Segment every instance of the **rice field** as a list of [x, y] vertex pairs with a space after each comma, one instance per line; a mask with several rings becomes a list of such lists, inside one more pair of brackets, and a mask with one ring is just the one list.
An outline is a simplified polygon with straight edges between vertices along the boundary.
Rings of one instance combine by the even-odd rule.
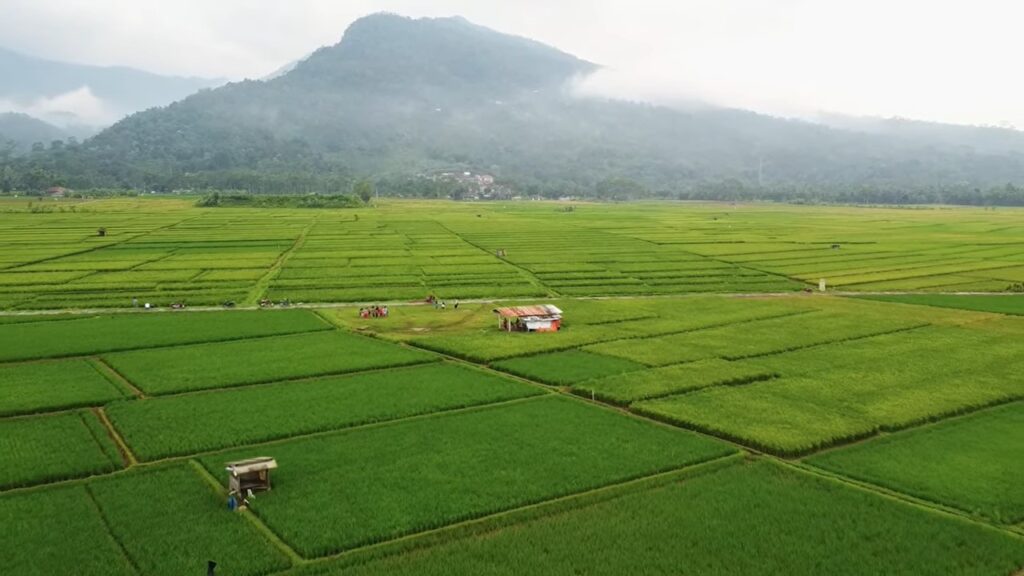
[[[278, 475], [276, 491], [257, 499], [252, 510], [300, 554], [312, 557], [336, 553], [349, 549], [638, 477], [691, 465], [733, 453], [733, 448], [685, 432], [660, 427], [564, 398], [549, 396], [510, 405], [285, 443], [273, 447], [277, 458], [288, 466]], [[212, 473], [219, 470], [225, 455], [201, 460]], [[317, 496], [324, 489], [333, 494], [333, 505], [326, 508]], [[252, 449], [226, 455], [229, 459], [254, 456]]]
[[[1023, 422], [1024, 324], [1020, 297], [1006, 290], [1024, 279], [1024, 232], [1019, 211], [674, 204], [578, 205], [571, 213], [552, 203], [387, 202], [360, 210], [197, 209], [180, 200], [118, 199], [77, 203], [75, 212], [28, 213], [11, 199], [0, 204], [0, 526], [0, 561], [4, 574], [200, 575], [212, 559], [219, 575], [477, 574], [914, 574], [1013, 575], [1024, 570]], [[276, 458], [271, 491], [254, 493], [245, 511], [228, 510], [226, 463], [259, 455]], [[510, 333], [496, 329], [495, 306], [552, 303], [565, 311], [560, 332]], [[366, 318], [359, 308], [388, 303], [388, 318]]]
[[5, 201], [0, 217], [0, 241], [6, 248], [0, 259], [0, 309], [126, 308], [147, 303], [164, 308], [179, 301], [195, 306], [234, 302], [251, 305], [265, 298], [298, 302], [364, 302], [420, 300], [433, 293], [445, 299], [791, 292], [816, 286], [823, 277], [829, 286], [852, 291], [1001, 291], [1024, 280], [1024, 233], [1019, 224], [1020, 210], [859, 208], [705, 204], [577, 204], [571, 213], [554, 203], [473, 203], [385, 201], [364, 210], [305, 210], [201, 209], [179, 200], [117, 199], [77, 203], [75, 212], [32, 213], [14, 200]]
[[187, 346], [116, 353], [102, 356], [104, 362], [147, 394], [158, 395], [217, 388], [222, 388], [407, 365], [431, 361], [436, 359], [420, 351], [402, 348], [360, 336], [338, 331], [319, 331], [310, 333]]
[[1008, 524], [1024, 522], [1024, 490], [1018, 482], [1024, 470], [1024, 404], [1018, 402], [922, 428], [891, 435], [853, 447], [812, 457], [807, 460], [812, 465], [977, 514]]
[[46, 362], [35, 362], [0, 366], [0, 416], [8, 416], [100, 405], [125, 396], [126, 392], [109, 379], [93, 363], [80, 359]]
[[113, 471], [122, 467], [123, 463], [115, 445], [94, 414], [86, 410], [34, 417], [0, 420], [0, 489], [36, 485]]
[[1008, 574], [1020, 565], [1024, 544], [1017, 537], [901, 503], [889, 502], [872, 494], [766, 462], [734, 465], [658, 488], [624, 496], [417, 551], [376, 560], [352, 568], [342, 561], [313, 566], [302, 574], [486, 575], [491, 576], [530, 573], [587, 574], [625, 574], [641, 569], [644, 574], [671, 575], [681, 571], [724, 576], [736, 574], [916, 574], [929, 575]]
[[[109, 404], [107, 413], [136, 455], [144, 461], [172, 456], [187, 455], [301, 435], [405, 418], [417, 415], [512, 400], [542, 393], [537, 388], [476, 370], [446, 363], [433, 363], [424, 366], [331, 377], [239, 389], [173, 396], [142, 402], [129, 401]], [[263, 423], [258, 427], [251, 426], [254, 419]], [[239, 406], [246, 407], [242, 415], [236, 411]]]

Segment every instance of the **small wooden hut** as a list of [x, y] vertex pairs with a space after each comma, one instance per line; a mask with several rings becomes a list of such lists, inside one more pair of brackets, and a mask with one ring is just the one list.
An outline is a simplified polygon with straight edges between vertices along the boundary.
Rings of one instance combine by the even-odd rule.
[[554, 305], [535, 305], [533, 306], [522, 306], [497, 308], [492, 311], [498, 315], [498, 329], [511, 332], [517, 331], [528, 332], [552, 332], [560, 330], [562, 318], [562, 311]]
[[277, 468], [276, 460], [271, 457], [257, 457], [250, 459], [227, 463], [226, 469], [229, 473], [229, 493], [243, 496], [250, 491], [257, 492], [271, 489], [270, 471]]

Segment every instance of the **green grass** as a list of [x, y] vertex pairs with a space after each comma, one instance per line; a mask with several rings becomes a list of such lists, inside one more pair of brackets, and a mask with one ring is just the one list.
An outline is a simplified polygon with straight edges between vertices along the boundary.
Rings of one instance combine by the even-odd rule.
[[0, 496], [0, 565], [5, 574], [24, 576], [51, 576], [59, 574], [74, 574], [78, 576], [133, 576], [135, 572], [107, 531], [102, 518], [83, 486], [69, 486]]
[[156, 395], [268, 382], [286, 379], [334, 374], [428, 362], [436, 359], [433, 355], [361, 336], [339, 331], [320, 332], [168, 348], [125, 352], [105, 355], [104, 359], [121, 374], [148, 394]]
[[300, 310], [259, 312], [149, 313], [89, 316], [64, 321], [9, 324], [0, 325], [0, 361], [4, 361], [71, 356], [150, 347], [294, 333], [326, 329], [327, 325], [312, 313]]
[[624, 359], [577, 350], [564, 351], [509, 359], [495, 363], [493, 367], [527, 378], [554, 385], [567, 385], [604, 375], [613, 375], [642, 369], [643, 365]]
[[935, 425], [887, 436], [865, 443], [810, 458], [808, 463], [848, 476], [982, 515], [1010, 525], [1024, 520], [1024, 484], [1020, 481], [1024, 473], [1024, 404], [1016, 403]]
[[642, 491], [597, 504], [397, 556], [349, 568], [343, 559], [336, 564], [312, 565], [300, 574], [452, 576], [456, 575], [491, 576], [525, 574], [616, 574], [732, 576], [738, 574], [828, 574], [834, 576], [860, 576], [866, 574], [912, 574], [924, 576], [976, 576], [1012, 573], [1024, 564], [1024, 541], [1019, 537], [896, 501], [768, 462], [735, 465], [659, 488]]
[[96, 406], [123, 397], [123, 393], [95, 369], [91, 363], [83, 360], [67, 360], [63, 361], [41, 362], [0, 366], [0, 416], [6, 416], [87, 406]]
[[62, 414], [0, 420], [0, 489], [38, 484], [110, 472], [122, 466], [117, 450], [96, 417], [88, 411], [77, 411]]
[[218, 562], [218, 573], [249, 576], [265, 574], [288, 567], [290, 563], [283, 553], [274, 548], [240, 513], [227, 511], [226, 502], [189, 464], [180, 464], [174, 467], [131, 473], [90, 483], [88, 488], [95, 498], [115, 537], [143, 575], [174, 576], [205, 573], [207, 560]]
[[400, 418], [444, 410], [514, 399], [542, 393], [539, 389], [477, 370], [446, 363], [428, 365], [323, 379], [116, 403], [108, 406], [107, 413], [136, 455], [143, 460], [191, 454], [292, 436]]
[[588, 396], [592, 393], [599, 399], [619, 404], [627, 404], [637, 401], [660, 397], [720, 385], [733, 385], [769, 379], [775, 376], [773, 372], [749, 365], [717, 359], [709, 359], [683, 364], [654, 368], [597, 378], [577, 383], [573, 387], [573, 391], [581, 395]]
[[203, 464], [218, 475], [225, 461], [264, 453], [276, 457], [280, 467], [275, 473], [273, 492], [256, 500], [253, 510], [280, 536], [305, 556], [323, 555], [653, 473], [692, 464], [730, 453], [732, 449], [722, 444], [559, 397], [546, 397], [511, 405], [348, 432], [203, 458]]
[[1024, 295], [956, 295], [934, 294], [908, 294], [904, 295], [884, 295], [864, 296], [860, 298], [889, 302], [910, 304], [988, 312], [1011, 315], [1024, 315]]

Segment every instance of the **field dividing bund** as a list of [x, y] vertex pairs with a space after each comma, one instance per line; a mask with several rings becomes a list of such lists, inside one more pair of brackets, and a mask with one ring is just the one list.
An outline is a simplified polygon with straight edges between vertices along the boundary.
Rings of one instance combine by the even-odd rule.
[[[666, 485], [496, 529], [489, 533], [442, 542], [428, 548], [352, 566], [350, 562], [313, 564], [296, 572], [305, 575], [362, 575], [379, 574], [433, 576], [457, 574], [497, 576], [529, 573], [627, 574], [642, 566], [644, 574], [667, 575], [690, 571], [713, 575], [811, 573], [858, 576], [866, 573], [963, 574], [1008, 574], [1024, 563], [1024, 540], [990, 528], [894, 500], [768, 462], [754, 461], [729, 465]], [[929, 542], [929, 547], [915, 546], [916, 542]]]
[[[449, 524], [713, 459], [735, 451], [729, 446], [559, 397], [548, 396], [521, 403], [388, 425], [275, 445], [275, 457], [284, 464], [274, 480], [279, 489], [256, 501], [252, 510], [276, 533], [305, 558], [326, 555]], [[253, 455], [252, 449], [201, 459], [209, 471], [219, 470], [224, 460]], [[325, 486], [345, 486], [344, 490], [333, 491], [336, 505], [325, 510], [313, 492]], [[572, 438], [572, 442], [549, 442], [554, 438]]]

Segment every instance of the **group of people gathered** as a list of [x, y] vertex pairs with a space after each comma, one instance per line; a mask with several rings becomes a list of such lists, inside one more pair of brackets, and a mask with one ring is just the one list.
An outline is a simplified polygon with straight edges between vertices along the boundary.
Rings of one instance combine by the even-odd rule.
[[360, 318], [386, 318], [389, 314], [388, 306], [381, 306], [377, 305], [377, 306], [366, 307], [360, 308], [359, 313]]

